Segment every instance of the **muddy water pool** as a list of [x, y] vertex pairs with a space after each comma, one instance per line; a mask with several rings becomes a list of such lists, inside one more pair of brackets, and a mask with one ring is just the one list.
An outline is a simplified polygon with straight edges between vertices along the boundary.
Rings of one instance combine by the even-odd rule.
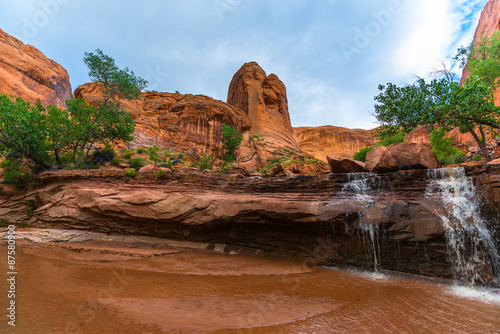
[[[16, 307], [16, 327], [8, 326], [6, 316], [8, 285], [5, 279], [0, 285], [2, 316], [0, 326], [0, 333], [345, 333], [500, 333], [500, 298], [493, 289], [475, 290], [415, 278], [358, 272], [312, 266], [308, 264], [263, 257], [221, 254], [212, 252], [175, 249], [153, 249], [125, 248], [101, 243], [87, 244], [37, 244], [25, 242], [17, 244]], [[2, 274], [7, 272], [6, 245], [0, 247], [0, 267]]]

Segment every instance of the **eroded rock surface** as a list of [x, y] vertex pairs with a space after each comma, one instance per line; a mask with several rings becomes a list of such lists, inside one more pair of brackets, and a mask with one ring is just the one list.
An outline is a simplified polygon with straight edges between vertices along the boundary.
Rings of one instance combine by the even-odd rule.
[[262, 157], [266, 160], [276, 155], [276, 150], [282, 154], [286, 150], [298, 152], [300, 148], [293, 135], [288, 108], [288, 103], [285, 84], [274, 74], [267, 75], [265, 71], [255, 62], [251, 62], [243, 65], [234, 75], [229, 87], [227, 100], [228, 104], [238, 107], [245, 112], [248, 116], [252, 125], [252, 134], [260, 137], [262, 141], [259, 150]]
[[44, 105], [53, 105], [64, 106], [67, 99], [72, 97], [72, 90], [67, 71], [60, 65], [47, 57], [37, 49], [30, 45], [26, 45], [19, 40], [6, 33], [0, 29], [0, 92], [9, 95], [20, 96], [34, 103], [39, 98]]
[[[1, 218], [11, 221], [28, 221], [34, 227], [83, 230], [115, 234], [150, 236], [186, 241], [229, 245], [234, 249], [259, 249], [289, 257], [313, 257], [322, 263], [355, 265], [373, 268], [373, 259], [367, 249], [369, 226], [376, 226], [379, 234], [382, 268], [412, 273], [446, 277], [451, 277], [452, 273], [447, 259], [445, 238], [440, 213], [444, 210], [438, 199], [425, 196], [429, 181], [426, 170], [415, 170], [379, 175], [359, 173], [359, 179], [352, 179], [354, 174], [325, 174], [317, 177], [303, 176], [266, 179], [244, 176], [237, 178], [208, 176], [189, 170], [177, 170], [160, 180], [150, 173], [141, 174], [140, 178], [127, 178], [121, 170], [75, 171], [48, 172], [40, 175], [37, 188], [20, 197], [0, 197], [0, 208], [9, 208]], [[372, 190], [366, 194], [371, 205], [367, 206], [367, 198], [359, 196], [360, 185], [356, 181], [369, 183]], [[29, 199], [35, 203], [36, 209], [30, 217], [26, 216], [26, 203]]]
[[[134, 134], [135, 140], [128, 144], [130, 148], [149, 147], [155, 145], [163, 149], [169, 149], [173, 151], [186, 152], [191, 151], [195, 156], [209, 155], [213, 153], [216, 158], [222, 158], [221, 128], [222, 124], [236, 127], [243, 136], [243, 140], [238, 150], [237, 156], [240, 163], [250, 169], [257, 168], [262, 165], [258, 152], [251, 133], [252, 126], [248, 117], [241, 109], [212, 98], [200, 95], [187, 95], [164, 93], [147, 92], [142, 94], [141, 98], [133, 101], [121, 100], [121, 104], [134, 118], [136, 125], [136, 130]], [[103, 100], [97, 85], [89, 83], [78, 87], [75, 91], [75, 97], [82, 98], [90, 103], [97, 103]]]

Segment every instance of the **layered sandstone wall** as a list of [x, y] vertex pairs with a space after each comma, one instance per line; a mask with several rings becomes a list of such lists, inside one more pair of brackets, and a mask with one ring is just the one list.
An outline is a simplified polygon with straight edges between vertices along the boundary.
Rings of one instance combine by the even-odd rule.
[[[161, 180], [146, 173], [139, 178], [129, 179], [119, 170], [101, 170], [97, 171], [71, 171], [49, 172], [40, 175], [36, 187], [24, 195], [6, 196], [0, 191], [0, 217], [12, 221], [27, 221], [35, 227], [90, 230], [98, 232], [152, 236], [191, 241], [228, 244], [237, 247], [266, 250], [283, 256], [314, 257], [323, 263], [372, 267], [374, 263], [368, 248], [370, 226], [376, 229], [380, 244], [380, 259], [382, 268], [412, 273], [451, 278], [453, 272], [447, 259], [443, 225], [439, 213], [445, 209], [436, 198], [425, 196], [429, 181], [426, 170], [404, 171], [375, 176], [360, 174], [375, 189], [365, 194], [371, 196], [372, 205], [367, 208], [366, 202], [360, 201], [353, 185], [349, 186], [353, 176], [342, 174], [325, 174], [321, 176], [265, 179], [251, 177], [234, 179], [220, 176], [208, 176], [192, 171], [178, 170]], [[482, 181], [500, 173], [500, 167], [490, 167], [490, 170], [475, 170], [475, 178]], [[35, 209], [31, 216], [26, 216], [26, 201], [33, 201]], [[492, 183], [493, 191], [498, 192], [496, 183]]]
[[19, 96], [29, 100], [33, 103], [40, 99], [43, 105], [53, 105], [64, 106], [66, 99], [72, 98], [72, 90], [67, 71], [60, 65], [49, 59], [41, 52], [33, 46], [25, 44], [0, 29], [0, 92], [10, 95]]

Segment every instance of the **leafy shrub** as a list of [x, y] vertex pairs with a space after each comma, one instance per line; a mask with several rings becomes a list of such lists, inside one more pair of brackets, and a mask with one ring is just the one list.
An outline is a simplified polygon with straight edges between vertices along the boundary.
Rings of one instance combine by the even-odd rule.
[[142, 153], [146, 153], [146, 149], [144, 148], [139, 148], [134, 151], [139, 154]]
[[381, 137], [376, 145], [377, 146], [387, 146], [400, 143], [404, 143], [406, 135], [404, 132], [399, 132], [389, 137], [382, 138]]
[[129, 170], [126, 170], [125, 174], [127, 175], [125, 176], [131, 177], [133, 177], [131, 178], [135, 177], [136, 173], [136, 170], [132, 169], [127, 169]]
[[146, 162], [144, 158], [138, 157], [139, 158], [134, 158], [129, 161], [129, 163], [130, 167], [135, 169], [137, 171], [141, 168], [146, 165]]
[[158, 153], [161, 149], [155, 145], [153, 147], [149, 147], [147, 150], [147, 151], [149, 154], [153, 154], [157, 155]]
[[131, 159], [131, 158], [133, 154], [131, 151], [128, 150], [124, 152], [123, 151], [122, 158], [127, 159]]
[[102, 165], [113, 160], [116, 156], [116, 154], [115, 150], [111, 147], [107, 147], [102, 150], [96, 151], [95, 151], [92, 156], [92, 160], [94, 164], [98, 164]]
[[158, 178], [164, 178], [166, 174], [166, 171], [161, 169], [160, 169], [156, 171], [155, 172], [155, 177]]
[[482, 156], [479, 154], [478, 154], [474, 156], [473, 159], [475, 161], [480, 161], [482, 160]]
[[268, 173], [270, 172], [270, 168], [266, 166], [266, 167], [261, 168], [259, 172], [261, 173], [263, 177], [267, 177]]
[[366, 161], [366, 157], [368, 153], [369, 152], [375, 148], [373, 147], [365, 147], [354, 154], [353, 159], [359, 161], [364, 162]]
[[200, 159], [200, 161], [195, 163], [195, 166], [201, 171], [205, 170], [206, 169], [212, 170], [214, 161], [215, 159], [214, 154], [209, 154], [211, 155], [203, 155]]
[[447, 165], [464, 162], [465, 156], [466, 154], [459, 149], [452, 146], [453, 141], [453, 137], [446, 137], [446, 130], [442, 129], [431, 131], [430, 138], [430, 142], [433, 151], [438, 159], [442, 165]]
[[149, 159], [154, 162], [159, 162], [162, 160], [154, 153], [150, 153], [149, 155]]
[[10, 159], [4, 161], [0, 163], [0, 168], [5, 168], [3, 183], [10, 184], [18, 184], [26, 182], [32, 175], [31, 171], [30, 171], [22, 166], [19, 160], [14, 159]]
[[36, 205], [35, 205], [34, 201], [30, 200], [26, 202], [26, 205], [25, 212], [27, 216], [31, 216], [35, 210], [36, 209]]
[[116, 159], [111, 160], [111, 163], [110, 164], [117, 167], [120, 167], [121, 163], [121, 161], [122, 160], [118, 159], [114, 158]]

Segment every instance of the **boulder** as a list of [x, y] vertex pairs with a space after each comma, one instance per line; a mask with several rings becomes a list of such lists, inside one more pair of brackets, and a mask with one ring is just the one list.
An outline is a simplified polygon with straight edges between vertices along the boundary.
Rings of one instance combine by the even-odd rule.
[[366, 172], [366, 164], [362, 162], [351, 159], [343, 158], [339, 158], [327, 156], [327, 160], [329, 164], [332, 173], [351, 173]]
[[19, 96], [34, 103], [39, 99], [43, 105], [53, 105], [64, 106], [67, 99], [72, 97], [72, 90], [67, 71], [60, 65], [47, 57], [37, 49], [30, 45], [26, 45], [19, 40], [6, 33], [0, 29], [0, 92], [9, 95]]
[[278, 165], [274, 166], [268, 174], [269, 177], [282, 177], [286, 176], [286, 173], [282, 165], [280, 164], [276, 164]]
[[435, 154], [427, 145], [412, 143], [414, 144], [405, 143], [400, 144], [396, 144], [385, 147], [384, 146], [376, 147], [366, 155], [366, 167], [371, 172], [377, 172], [381, 173], [401, 170], [414, 169], [432, 169], [439, 168], [440, 164]]
[[264, 161], [275, 156], [284, 154], [286, 150], [291, 151], [301, 151], [293, 135], [288, 107], [287, 95], [285, 86], [274, 73], [269, 75], [255, 62], [251, 62], [243, 65], [232, 78], [228, 92], [227, 103], [240, 109], [249, 117], [252, 128], [252, 134], [258, 136], [263, 139], [263, 144], [258, 146], [259, 152]]

